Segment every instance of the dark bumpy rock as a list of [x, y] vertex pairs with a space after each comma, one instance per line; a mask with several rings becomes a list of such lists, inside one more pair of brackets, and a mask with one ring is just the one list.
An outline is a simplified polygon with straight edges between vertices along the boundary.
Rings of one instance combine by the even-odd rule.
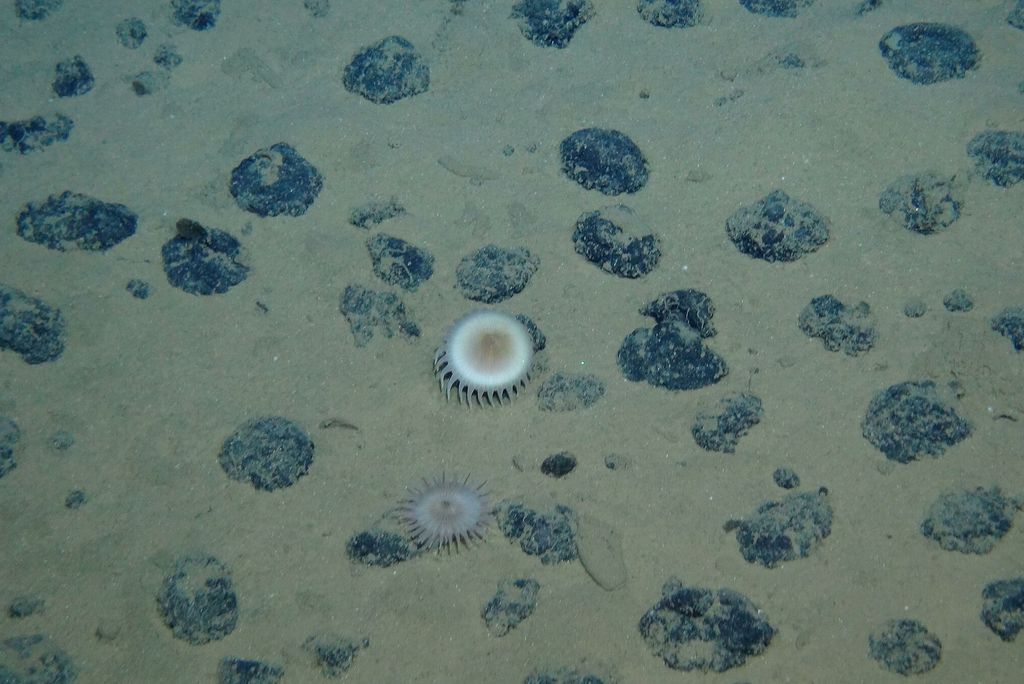
[[414, 291], [433, 274], [434, 257], [424, 249], [414, 246], [402, 239], [381, 233], [374, 236], [367, 241], [367, 246], [373, 265], [374, 273], [386, 283], [397, 286], [409, 291]]
[[7, 615], [13, 619], [21, 619], [36, 614], [42, 613], [45, 608], [45, 601], [42, 597], [35, 595], [27, 595], [13, 598], [7, 608]]
[[646, 381], [652, 385], [672, 390], [697, 389], [715, 383], [728, 373], [728, 368], [724, 360], [715, 352], [703, 344], [699, 333], [679, 321], [668, 321], [656, 324], [653, 328], [637, 328], [626, 337], [618, 352], [617, 360], [620, 368], [626, 378], [632, 381]]
[[798, 321], [799, 328], [808, 336], [820, 338], [826, 349], [833, 352], [841, 350], [849, 356], [855, 356], [870, 350], [876, 341], [877, 333], [869, 305], [865, 302], [860, 302], [854, 306], [847, 306], [832, 295], [824, 295], [813, 298], [800, 314]]
[[540, 586], [539, 582], [531, 578], [505, 580], [499, 582], [496, 594], [485, 604], [481, 616], [492, 636], [499, 637], [504, 636], [532, 614], [535, 608]]
[[124, 19], [118, 23], [116, 30], [116, 34], [120, 43], [125, 47], [131, 49], [136, 49], [141, 46], [148, 34], [145, 24], [141, 19], [134, 17]]
[[1006, 19], [1007, 23], [1016, 28], [1024, 30], [1024, 0], [1017, 0], [1016, 4], [1011, 10]]
[[743, 254], [770, 262], [789, 262], [815, 251], [827, 242], [830, 234], [829, 221], [811, 205], [791, 198], [783, 190], [775, 190], [754, 204], [741, 208], [727, 220], [726, 230], [730, 239]]
[[576, 522], [575, 515], [571, 509], [562, 505], [556, 505], [552, 510], [541, 512], [528, 508], [521, 502], [503, 501], [496, 507], [495, 514], [498, 527], [510, 541], [519, 543], [521, 549], [528, 555], [538, 556], [543, 564], [550, 564], [574, 560], [578, 557], [575, 539]]
[[649, 648], [672, 669], [685, 671], [722, 672], [744, 664], [748, 658], [763, 653], [771, 643], [776, 631], [763, 616], [762, 611], [741, 593], [725, 588], [715, 590], [703, 587], [685, 586], [677, 579], [672, 578], [663, 586], [661, 599], [644, 614], [639, 623], [639, 630]]
[[42, 301], [14, 288], [0, 285], [0, 349], [7, 349], [19, 354], [26, 363], [35, 364], [56, 360], [64, 351], [66, 335], [66, 322], [60, 310], [52, 307]]
[[750, 428], [759, 423], [764, 414], [762, 401], [759, 397], [748, 393], [738, 393], [725, 396], [720, 400], [717, 411], [698, 413], [690, 430], [698, 446], [706, 450], [729, 453], [734, 452], [740, 438], [746, 434]]
[[328, 678], [340, 678], [350, 669], [360, 650], [369, 647], [369, 641], [365, 638], [358, 641], [332, 634], [317, 634], [309, 637], [303, 642], [303, 649], [313, 656], [314, 662], [324, 676]]
[[941, 656], [941, 643], [937, 636], [927, 630], [923, 624], [915, 620], [902, 619], [888, 621], [881, 628], [869, 634], [869, 653], [884, 669], [906, 676], [913, 674], [921, 674], [932, 669], [939, 663]]
[[563, 140], [560, 145], [561, 168], [566, 175], [586, 189], [593, 189], [607, 195], [617, 195], [623, 193], [635, 193], [646, 185], [649, 175], [647, 160], [639, 148], [628, 136], [614, 129], [588, 128], [576, 131]]
[[549, 456], [544, 459], [541, 465], [541, 472], [546, 475], [556, 478], [561, 478], [573, 471], [577, 464], [577, 458], [567, 451], [563, 451]]
[[50, 13], [58, 10], [63, 6], [64, 0], [15, 0], [15, 5], [17, 16], [21, 19], [31, 21], [38, 21], [46, 18]]
[[584, 214], [578, 219], [572, 237], [577, 253], [606, 272], [625, 278], [639, 278], [651, 272], [656, 266], [661, 256], [660, 241], [656, 235], [649, 233], [637, 234], [642, 230], [632, 210], [624, 205], [619, 205]]
[[420, 336], [420, 329], [409, 315], [402, 300], [395, 293], [375, 291], [359, 285], [350, 285], [343, 292], [340, 301], [340, 311], [348, 322], [357, 346], [366, 346], [377, 332], [390, 339], [397, 334], [408, 339]]
[[905, 303], [903, 311], [904, 315], [910, 318], [921, 318], [927, 311], [927, 305], [923, 300], [915, 299]]
[[943, 231], [955, 222], [960, 216], [963, 204], [964, 183], [955, 176], [942, 176], [932, 171], [920, 174], [904, 176], [891, 183], [881, 195], [879, 201], [879, 208], [884, 213], [898, 219], [900, 224], [907, 229], [925, 235]]
[[984, 624], [1005, 642], [1013, 642], [1024, 627], [1024, 576], [1011, 579], [994, 581], [983, 588], [982, 596], [984, 601], [981, 613], [981, 618]]
[[51, 117], [36, 116], [30, 119], [14, 121], [0, 121], [0, 147], [6, 151], [16, 151], [24, 155], [40, 150], [58, 141], [67, 140], [74, 126], [73, 122], [69, 117], [58, 113]]
[[595, 9], [590, 0], [521, 0], [512, 7], [511, 17], [516, 19], [522, 35], [539, 47], [565, 48], [579, 28], [595, 15]]
[[81, 489], [75, 489], [68, 494], [65, 498], [64, 505], [68, 510], [76, 510], [86, 503], [90, 497]]
[[158, 47], [153, 59], [154, 63], [163, 68], [169, 71], [179, 66], [183, 62], [183, 58], [173, 45], [165, 44]]
[[278, 684], [284, 676], [284, 667], [254, 660], [226, 657], [219, 662], [217, 673], [217, 684]]
[[47, 636], [43, 634], [32, 634], [23, 636], [16, 636], [0, 641], [0, 681], [4, 684], [72, 684], [77, 680], [78, 672], [70, 657]]
[[507, 249], [490, 244], [463, 258], [458, 265], [456, 272], [457, 284], [463, 296], [474, 301], [490, 304], [504, 301], [524, 290], [530, 279], [539, 267], [541, 261], [526, 248], [518, 247]]
[[133, 92], [140, 97], [152, 94], [166, 88], [170, 82], [170, 75], [165, 71], [154, 72], [154, 71], [147, 70], [139, 73], [134, 76], [131, 81], [131, 87]]
[[55, 79], [52, 85], [54, 92], [61, 97], [68, 97], [81, 95], [87, 93], [93, 88], [95, 81], [88, 65], [79, 54], [58, 63], [55, 68]]
[[767, 501], [761, 504], [751, 516], [736, 525], [737, 537], [742, 555], [749, 563], [757, 563], [768, 568], [773, 568], [784, 562], [806, 557], [830, 535], [833, 515], [826, 488], [813, 492], [791, 493], [776, 501]]
[[172, 0], [173, 17], [176, 24], [198, 31], [208, 30], [214, 27], [219, 16], [221, 0]]
[[992, 183], [1000, 187], [1008, 187], [1024, 180], [1024, 132], [1012, 131], [990, 130], [978, 134], [968, 143], [967, 150], [968, 154], [973, 160], [979, 172]]
[[204, 644], [225, 637], [235, 629], [238, 619], [238, 601], [229, 569], [212, 555], [183, 556], [177, 560], [173, 571], [165, 578], [157, 595], [157, 602], [160, 615], [175, 637], [194, 645]]
[[190, 294], [203, 296], [224, 293], [245, 280], [248, 274], [247, 258], [238, 240], [230, 234], [215, 228], [206, 228], [197, 222], [187, 219], [177, 221], [177, 234], [162, 246], [161, 253], [164, 270], [170, 284]]
[[951, 312], [964, 312], [972, 310], [974, 306], [973, 300], [967, 292], [961, 288], [957, 288], [945, 296], [943, 300], [944, 307]]
[[374, 529], [357, 533], [350, 538], [346, 545], [346, 552], [350, 560], [370, 566], [381, 567], [387, 567], [406, 560], [415, 554], [415, 548], [411, 546], [407, 538], [394, 532]]
[[740, 4], [746, 9], [752, 13], [773, 17], [785, 17], [789, 18], [796, 17], [803, 9], [812, 5], [815, 0], [740, 0]]
[[603, 395], [605, 391], [604, 383], [597, 376], [588, 374], [575, 374], [555, 373], [544, 381], [540, 386], [538, 392], [538, 405], [541, 410], [558, 412], [589, 408], [595, 404]]
[[248, 481], [258, 490], [270, 491], [290, 486], [307, 473], [313, 461], [314, 443], [299, 425], [283, 417], [272, 416], [256, 418], [246, 422], [224, 441], [218, 459], [221, 466], [230, 478], [240, 481]]
[[716, 333], [712, 320], [715, 312], [714, 304], [708, 295], [695, 289], [682, 289], [662, 294], [640, 309], [641, 314], [652, 318], [658, 323], [674, 321], [680, 322], [697, 332], [703, 338], [713, 337]]
[[232, 171], [230, 190], [238, 205], [243, 209], [264, 217], [282, 215], [299, 216], [305, 213], [313, 203], [322, 188], [323, 178], [317, 169], [300, 155], [291, 145], [282, 142], [259, 150], [245, 159]]
[[900, 77], [917, 84], [930, 84], [956, 78], [964, 78], [967, 71], [976, 68], [980, 59], [980, 53], [970, 35], [955, 26], [938, 23], [921, 22], [898, 26], [886, 33], [879, 42], [880, 53], [893, 71]]
[[17, 463], [14, 454], [14, 450], [15, 446], [20, 439], [20, 430], [16, 423], [11, 419], [5, 416], [0, 415], [0, 479], [16, 467]]
[[703, 16], [703, 9], [700, 0], [637, 0], [637, 11], [643, 19], [654, 26], [683, 28], [695, 26], [700, 22]]
[[591, 671], [587, 671], [564, 667], [550, 670], [536, 670], [523, 680], [523, 684], [615, 684], [615, 680], [611, 679], [606, 676], [599, 675]]
[[793, 489], [800, 486], [800, 479], [797, 473], [789, 467], [779, 467], [773, 473], [773, 480], [776, 485], [784, 489]]
[[368, 229], [392, 218], [405, 214], [406, 210], [394, 197], [386, 201], [372, 201], [352, 209], [349, 220], [351, 224], [363, 229]]
[[106, 251], [134, 234], [137, 228], [137, 215], [122, 204], [104, 202], [86, 195], [66, 191], [59, 195], [51, 195], [43, 202], [29, 202], [21, 210], [17, 219], [17, 234], [23, 238], [55, 250], [63, 251], [74, 248], [90, 251]]
[[1004, 496], [997, 486], [987, 490], [981, 487], [973, 489], [955, 489], [946, 491], [933, 503], [920, 527], [922, 534], [936, 541], [945, 550], [976, 554], [990, 553], [996, 543], [1011, 529], [1014, 515], [1021, 506], [1021, 502]]
[[1008, 338], [1017, 352], [1024, 350], [1024, 307], [1009, 307], [1004, 309], [996, 316], [990, 322], [991, 329]]
[[546, 337], [533, 320], [524, 314], [516, 314], [515, 318], [526, 327], [533, 341], [533, 350], [536, 354], [546, 348]]
[[394, 35], [385, 38], [361, 50], [344, 69], [343, 84], [346, 89], [378, 104], [390, 104], [402, 99], [428, 91], [430, 80], [429, 69], [422, 56], [409, 41], [402, 37]]
[[870, 403], [862, 425], [863, 435], [890, 460], [906, 464], [925, 455], [936, 457], [942, 454], [948, 446], [952, 446], [969, 437], [973, 428], [969, 422], [958, 415], [952, 406], [940, 397], [934, 382], [927, 380], [898, 383], [877, 393]]
[[131, 279], [126, 285], [126, 289], [134, 298], [142, 300], [147, 299], [151, 293], [151, 287], [149, 283], [140, 279]]

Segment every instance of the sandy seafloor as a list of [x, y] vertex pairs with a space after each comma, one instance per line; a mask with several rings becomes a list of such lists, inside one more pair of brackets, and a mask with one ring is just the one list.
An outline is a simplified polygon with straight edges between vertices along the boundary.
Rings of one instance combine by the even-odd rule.
[[[928, 505], [949, 486], [1001, 486], [1009, 495], [1024, 492], [1024, 356], [989, 328], [989, 318], [1006, 306], [1024, 306], [1024, 186], [999, 188], [974, 173], [964, 146], [980, 130], [1024, 128], [1024, 34], [1005, 23], [1010, 2], [892, 1], [858, 19], [853, 1], [817, 3], [796, 20], [758, 18], [731, 0], [708, 0], [704, 24], [687, 30], [656, 29], [639, 19], [632, 3], [595, 0], [597, 14], [562, 51], [527, 42], [509, 16], [512, 2], [468, 1], [459, 15], [443, 0], [334, 3], [327, 17], [315, 20], [298, 0], [226, 2], [215, 29], [200, 33], [173, 25], [168, 2], [68, 2], [44, 22], [19, 23], [8, 1], [0, 18], [0, 119], [64, 112], [76, 122], [70, 138], [31, 155], [0, 155], [0, 280], [61, 308], [68, 322], [67, 348], [60, 360], [31, 367], [11, 352], [0, 353], [0, 411], [21, 426], [16, 468], [0, 481], [0, 603], [28, 593], [45, 598], [45, 611], [21, 620], [0, 617], [0, 638], [44, 631], [73, 657], [81, 682], [211, 682], [224, 655], [257, 658], [285, 666], [285, 682], [324, 681], [300, 646], [308, 635], [324, 631], [371, 640], [346, 676], [350, 682], [518, 682], [538, 668], [583, 667], [629, 682], [902, 682], [868, 657], [868, 634], [889, 618], [917, 618], [942, 639], [942, 660], [921, 682], [1020, 682], [1022, 644], [1001, 642], [978, 618], [985, 583], [1022, 574], [1024, 534], [1019, 523], [986, 556], [946, 552], [917, 531]], [[622, 535], [628, 583], [613, 593], [598, 587], [578, 563], [545, 566], [491, 530], [486, 542], [461, 554], [428, 555], [384, 569], [356, 565], [346, 557], [345, 542], [396, 504], [411, 483], [448, 471], [485, 478], [496, 497], [560, 502], [610, 525]], [[547, 336], [543, 373], [589, 371], [606, 382], [606, 396], [589, 411], [542, 413], [532, 392], [508, 409], [467, 411], [445, 403], [432, 376], [432, 354], [450, 322], [475, 306], [455, 288], [455, 266], [464, 255], [491, 242], [529, 248], [542, 262], [526, 290], [497, 308], [530, 316]], [[760, 606], [778, 633], [765, 653], [723, 674], [672, 671], [645, 646], [636, 625], [672, 575], [694, 585], [735, 588]], [[708, 292], [717, 308], [712, 346], [729, 362], [729, 376], [702, 391], [672, 392], [623, 379], [615, 355], [625, 335], [648, 322], [636, 310], [661, 292], [688, 287]], [[402, 237], [436, 255], [435, 276], [414, 293], [401, 293], [423, 336], [357, 345], [337, 305], [349, 283], [390, 290], [372, 274], [363, 231], [347, 222], [352, 207], [395, 195], [409, 213], [374, 229]], [[945, 383], [955, 374], [967, 392], [957, 409], [974, 423], [974, 435], [936, 459], [892, 465], [861, 435], [861, 421], [873, 394], [898, 381], [929, 377]], [[746, 563], [723, 524], [782, 494], [770, 476], [782, 464], [796, 469], [806, 490], [827, 485], [835, 514], [832, 533], [809, 557], [772, 569]], [[174, 639], [159, 617], [154, 596], [175, 557], [191, 551], [211, 552], [231, 569], [242, 612], [234, 633], [202, 647]], [[17, 237], [14, 219], [22, 206], [67, 189], [127, 205], [140, 216], [138, 233], [106, 253], [52, 251]], [[284, 415], [305, 427], [317, 445], [314, 466], [295, 486], [268, 494], [226, 477], [215, 458], [222, 442], [240, 423], [259, 415]], [[766, 263], [740, 254], [724, 234], [726, 217], [778, 187], [818, 208], [833, 224], [828, 245], [795, 263]], [[305, 216], [261, 218], [240, 210], [227, 190], [231, 169], [259, 148], [288, 141], [325, 176], [324, 189]], [[168, 285], [159, 251], [184, 216], [241, 236], [252, 266], [248, 280], [224, 294], [198, 298]], [[968, 30], [983, 51], [980, 66], [965, 78], [923, 87], [895, 77], [878, 53], [878, 38], [895, 25], [924, 20], [949, 22]], [[576, 255], [569, 235], [580, 214], [621, 201], [635, 209], [662, 238], [663, 259], [648, 277], [630, 281], [608, 275]], [[587, 125], [620, 129], [634, 139], [650, 161], [650, 182], [637, 194], [612, 199], [577, 186], [559, 171], [558, 143]], [[392, 33], [407, 37], [430, 63], [431, 90], [389, 106], [376, 105], [343, 89], [339, 73], [356, 51]], [[964, 215], [947, 232], [913, 235], [879, 212], [878, 194], [897, 177], [930, 169], [967, 178]], [[829, 352], [798, 330], [795, 317], [813, 296], [869, 302], [880, 334], [875, 349], [856, 358]], [[730, 454], [704, 452], [688, 433], [693, 414], [727, 392], [749, 390], [764, 400], [765, 417]], [[489, 635], [480, 608], [506, 577], [534, 577], [542, 586], [536, 613], [504, 638]], [[86, 58], [98, 82], [85, 96], [58, 101], [50, 90], [54, 63], [76, 53]], [[165, 42], [185, 57], [165, 90], [139, 98], [128, 84]], [[757, 69], [768, 52], [792, 43], [819, 56], [821, 66], [795, 70]], [[113, 27], [129, 15], [145, 20], [151, 35], [138, 51], [119, 45]], [[561, 481], [540, 474], [539, 460], [563, 449], [578, 455], [580, 466]], [[941, 298], [959, 286], [974, 296], [972, 312], [949, 314]], [[137, 301], [124, 290], [131, 277], [151, 282], [152, 297]], [[476, 183], [439, 165], [442, 158], [490, 179]], [[928, 303], [926, 316], [909, 320], [902, 307], [916, 297]], [[64, 497], [78, 487], [90, 497], [78, 511], [65, 509]], [[224, 68], [238, 54], [257, 56], [259, 69]], [[74, 434], [74, 446], [60, 453], [50, 443], [60, 429]], [[357, 424], [358, 431], [317, 429], [332, 416]], [[614, 452], [630, 467], [609, 471], [603, 459]]]

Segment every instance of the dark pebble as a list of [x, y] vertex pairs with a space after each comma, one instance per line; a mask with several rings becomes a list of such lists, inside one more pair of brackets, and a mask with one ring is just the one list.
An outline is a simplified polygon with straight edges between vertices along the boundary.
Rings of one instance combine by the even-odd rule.
[[966, 312], [972, 310], [974, 306], [974, 302], [968, 293], [963, 289], [957, 288], [944, 297], [943, 303], [945, 308], [951, 312]]
[[967, 71], [977, 67], [981, 55], [970, 35], [958, 27], [940, 23], [921, 22], [898, 26], [886, 33], [879, 42], [880, 53], [895, 74], [916, 84], [931, 84], [956, 78], [963, 79]]
[[46, 18], [50, 13], [58, 10], [63, 6], [64, 0], [15, 0], [15, 5], [17, 16], [21, 19], [31, 21], [38, 21]]
[[198, 31], [204, 31], [214, 27], [220, 13], [221, 0], [170, 0], [173, 11], [173, 17], [176, 24]]
[[652, 385], [672, 390], [684, 390], [697, 389], [715, 383], [728, 373], [726, 362], [719, 355], [704, 344], [698, 332], [677, 320], [657, 324], [652, 328], [637, 328], [626, 337], [618, 352], [617, 359], [620, 370], [629, 381], [646, 381]]
[[145, 23], [139, 18], [134, 17], [124, 19], [117, 24], [116, 30], [116, 34], [120, 43], [125, 47], [131, 49], [136, 49], [141, 46], [148, 34]]
[[358, 641], [331, 634], [316, 634], [307, 638], [303, 643], [303, 649], [313, 656], [314, 662], [324, 676], [328, 678], [338, 678], [345, 674], [351, 667], [360, 650], [369, 647], [369, 640], [363, 639]]
[[800, 486], [800, 479], [795, 471], [788, 467], [779, 467], [773, 473], [773, 480], [776, 485], [784, 489], [794, 489]]
[[238, 205], [243, 209], [263, 217], [283, 215], [300, 216], [308, 210], [322, 189], [323, 178], [317, 169], [300, 155], [291, 145], [282, 142], [259, 150], [245, 159], [232, 171], [230, 190]]
[[59, 430], [51, 436], [51, 447], [58, 451], [65, 451], [74, 445], [74, 436], [69, 432], [65, 430]]
[[350, 223], [360, 228], [365, 229], [376, 226], [385, 221], [405, 214], [406, 210], [394, 197], [386, 201], [370, 201], [351, 210], [349, 219]]
[[56, 142], [66, 140], [69, 136], [74, 126], [73, 121], [68, 117], [59, 113], [50, 117], [36, 116], [30, 119], [14, 121], [0, 121], [0, 147], [6, 151], [16, 151], [24, 155], [40, 150]]
[[831, 295], [824, 295], [813, 298], [800, 314], [798, 324], [801, 330], [809, 337], [821, 339], [825, 348], [830, 351], [842, 351], [849, 356], [856, 356], [868, 351], [872, 348], [877, 338], [877, 333], [869, 305], [864, 301], [850, 307]]
[[745, 560], [770, 568], [775, 568], [781, 563], [806, 557], [830, 535], [833, 513], [827, 497], [827, 489], [813, 492], [791, 493], [776, 501], [764, 501], [752, 515], [740, 522], [736, 529], [740, 550]]
[[0, 642], [0, 680], [5, 684], [74, 684], [79, 674], [69, 655], [44, 634], [32, 634], [23, 636], [13, 636]]
[[168, 73], [163, 71], [155, 72], [146, 70], [133, 77], [131, 81], [131, 86], [134, 93], [138, 96], [146, 96], [162, 90], [166, 88], [170, 81]]
[[511, 16], [516, 20], [522, 35], [536, 45], [542, 47], [565, 48], [580, 27], [595, 15], [595, 9], [590, 0], [521, 0], [513, 6]]
[[239, 481], [248, 481], [258, 490], [271, 491], [290, 486], [307, 473], [313, 461], [314, 443], [299, 425], [283, 417], [272, 416], [253, 419], [246, 422], [224, 441], [218, 457], [219, 463], [230, 478]]
[[0, 285], [0, 349], [10, 350], [20, 355], [26, 363], [37, 364], [56, 360], [64, 351], [66, 336], [66, 323], [61, 311], [17, 289]]
[[380, 530], [370, 530], [357, 533], [350, 538], [346, 545], [346, 552], [350, 560], [370, 566], [379, 567], [387, 567], [409, 559], [415, 551], [406, 538], [397, 533]]
[[[16, 423], [10, 418], [0, 415], [0, 479], [16, 467], [17, 463], [14, 453], [15, 447], [21, 436], [20, 430]], [[0, 323], [2, 323], [2, 318], [0, 318]]]
[[135, 234], [138, 222], [138, 216], [124, 205], [104, 202], [86, 195], [65, 191], [59, 195], [51, 195], [43, 202], [29, 202], [22, 208], [17, 218], [17, 234], [26, 240], [43, 245], [53, 250], [64, 251], [75, 248], [88, 251], [106, 251]]
[[631, 209], [622, 204], [582, 215], [577, 221], [572, 237], [576, 252], [606, 272], [625, 278], [639, 278], [648, 274], [656, 267], [661, 256], [660, 241], [656, 234], [646, 233]]
[[151, 287], [148, 282], [138, 279], [131, 279], [126, 285], [126, 289], [135, 299], [145, 300], [151, 295]]
[[239, 241], [230, 234], [215, 228], [206, 228], [197, 222], [187, 219], [177, 221], [177, 234], [163, 245], [161, 252], [164, 271], [170, 284], [190, 294], [202, 296], [224, 293], [245, 280], [249, 271], [246, 256]]
[[879, 629], [869, 634], [869, 654], [885, 669], [905, 676], [924, 673], [934, 668], [940, 661], [942, 648], [940, 640], [919, 621], [909, 619], [889, 620]]
[[1013, 642], [1024, 627], [1024, 577], [1018, 577], [1013, 579], [997, 580], [985, 586], [982, 593], [983, 603], [981, 614], [982, 622], [993, 632], [1005, 642]]
[[80, 55], [58, 62], [55, 69], [55, 79], [52, 85], [54, 92], [60, 97], [69, 97], [81, 95], [87, 93], [93, 88], [95, 81], [88, 65]]
[[217, 673], [217, 684], [277, 684], [282, 681], [284, 674], [284, 667], [254, 660], [226, 657], [219, 662]]
[[499, 582], [496, 594], [484, 605], [481, 615], [491, 635], [495, 637], [504, 636], [532, 614], [535, 608], [540, 585], [536, 580], [529, 578], [511, 580], [507, 579]]
[[577, 458], [568, 452], [560, 452], [549, 456], [544, 459], [541, 465], [541, 472], [544, 474], [554, 478], [561, 478], [573, 471], [577, 464]]
[[70, 492], [65, 498], [64, 505], [68, 510], [76, 510], [86, 503], [88, 500], [87, 494], [81, 489], [77, 489]]
[[968, 143], [967, 152], [974, 162], [977, 169], [987, 180], [1000, 187], [1009, 187], [1024, 180], [1024, 132], [995, 130], [987, 130], [977, 135]]
[[343, 71], [343, 84], [346, 90], [360, 95], [372, 102], [379, 104], [390, 104], [425, 92], [429, 89], [430, 79], [429, 67], [422, 56], [409, 41], [400, 36], [392, 35], [364, 48], [356, 54]]
[[991, 329], [1008, 338], [1017, 352], [1024, 350], [1024, 307], [1009, 307], [1004, 309], [996, 316], [991, 320], [990, 325]]
[[663, 586], [661, 598], [642, 617], [639, 623], [639, 630], [645, 642], [654, 654], [662, 659], [669, 668], [682, 671], [721, 672], [743, 665], [749, 657], [760, 655], [767, 649], [777, 631], [765, 618], [762, 611], [743, 594], [727, 588], [715, 589], [693, 586], [684, 586], [677, 578], [672, 578]]
[[857, 6], [855, 13], [858, 16], [862, 16], [883, 6], [885, 0], [862, 0]]
[[561, 168], [566, 175], [586, 189], [595, 190], [607, 195], [617, 195], [623, 193], [635, 193], [645, 186], [649, 177], [647, 160], [637, 145], [627, 136], [618, 130], [598, 128], [589, 128], [576, 131], [564, 139], [560, 145]]
[[463, 258], [456, 269], [457, 284], [463, 296], [470, 300], [490, 304], [502, 302], [521, 292], [539, 267], [541, 261], [526, 248], [518, 247], [506, 249], [490, 244]]
[[782, 190], [775, 190], [755, 203], [741, 208], [727, 220], [726, 231], [729, 238], [742, 253], [770, 262], [790, 262], [815, 251], [827, 242], [830, 234], [829, 221], [810, 204], [793, 199]]
[[595, 375], [585, 374], [568, 374], [559, 372], [548, 377], [540, 386], [538, 392], [538, 405], [541, 410], [559, 412], [590, 408], [604, 395], [605, 389], [604, 383]]
[[713, 411], [703, 411], [698, 413], [691, 428], [691, 432], [698, 446], [708, 451], [734, 453], [740, 438], [746, 434], [750, 428], [758, 424], [764, 416], [763, 404], [759, 397], [748, 393], [735, 393], [723, 397], [718, 403], [717, 409]]
[[304, 0], [304, 6], [314, 18], [322, 18], [328, 15], [330, 4], [329, 0]]
[[526, 507], [523, 503], [511, 501], [502, 501], [496, 508], [495, 513], [498, 527], [510, 541], [519, 543], [520, 547], [526, 554], [539, 557], [543, 565], [575, 560], [577, 556], [575, 537], [576, 522], [575, 515], [571, 509], [562, 505], [557, 505], [551, 510], [540, 512]]
[[8, 606], [7, 613], [10, 618], [15, 619], [20, 619], [43, 612], [45, 608], [45, 601], [42, 597], [34, 595], [28, 596], [21, 596], [14, 598]]
[[904, 305], [903, 314], [909, 318], [921, 318], [927, 311], [927, 304], [922, 300], [916, 299], [908, 302]]
[[402, 300], [394, 293], [377, 291], [358, 285], [349, 285], [340, 297], [340, 311], [348, 322], [355, 340], [355, 345], [360, 347], [368, 344], [377, 332], [388, 339], [398, 335], [409, 339], [419, 337], [420, 329], [408, 313]]
[[215, 557], [203, 555], [180, 557], [176, 562], [174, 570], [164, 580], [157, 596], [157, 603], [162, 620], [171, 630], [174, 636], [193, 645], [200, 645], [223, 638], [235, 629], [238, 619], [238, 598], [234, 589], [230, 571]]
[[710, 297], [703, 292], [693, 289], [681, 289], [660, 295], [640, 309], [641, 314], [652, 318], [658, 323], [673, 321], [680, 322], [694, 330], [703, 338], [709, 338], [717, 334], [712, 320], [715, 312], [715, 307]]
[[931, 172], [921, 174], [904, 176], [891, 183], [880, 196], [879, 207], [882, 212], [897, 219], [903, 227], [917, 233], [927, 235], [943, 231], [951, 225], [960, 217], [963, 205], [964, 184], [955, 176], [944, 176]]
[[812, 5], [815, 0], [740, 0], [740, 4], [751, 13], [772, 17], [778, 17], [789, 18], [796, 17], [804, 9]]
[[604, 463], [606, 468], [613, 471], [622, 470], [629, 467], [630, 463], [630, 459], [626, 456], [621, 454], [607, 454], [604, 459]]
[[988, 554], [995, 545], [1012, 527], [1013, 517], [1020, 507], [1020, 502], [1003, 496], [998, 486], [987, 489], [978, 487], [974, 489], [953, 489], [943, 492], [930, 508], [920, 528], [922, 534], [938, 543], [944, 550], [975, 554]]
[[416, 291], [418, 287], [432, 276], [433, 272], [434, 257], [424, 249], [415, 246], [399, 238], [380, 233], [367, 240], [367, 247], [372, 261], [374, 273], [385, 282], [409, 291]]
[[877, 393], [870, 403], [862, 425], [863, 435], [890, 460], [906, 464], [925, 455], [936, 457], [941, 455], [945, 450], [970, 436], [972, 429], [971, 423], [960, 417], [951, 405], [940, 397], [934, 382], [927, 380], [898, 383]]
[[636, 4], [637, 11], [643, 19], [654, 26], [665, 27], [685, 28], [697, 25], [703, 17], [703, 8], [700, 0], [638, 0]]

